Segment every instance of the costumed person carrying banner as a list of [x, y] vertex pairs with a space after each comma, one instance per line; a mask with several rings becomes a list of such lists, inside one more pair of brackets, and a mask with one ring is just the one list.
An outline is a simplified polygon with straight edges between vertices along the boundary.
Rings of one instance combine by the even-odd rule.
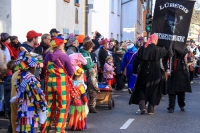
[[60, 37], [56, 37], [55, 39], [54, 37], [50, 43], [50, 45], [52, 49], [45, 57], [44, 61], [44, 65], [47, 66], [47, 71], [46, 77], [48, 78], [46, 87], [45, 92], [47, 94], [48, 112], [47, 120], [45, 124], [44, 124], [41, 132], [48, 133], [51, 128], [52, 124], [55, 124], [55, 133], [66, 133], [65, 129], [68, 115], [68, 112], [70, 104], [70, 90], [72, 86], [71, 82], [73, 82], [71, 78], [74, 73], [74, 72], [69, 56], [65, 53], [64, 48], [64, 43], [67, 41]]
[[165, 71], [167, 82], [167, 92], [169, 96], [169, 103], [168, 112], [173, 114], [175, 106], [176, 94], [178, 97], [178, 102], [179, 106], [181, 109], [181, 111], [185, 111], [185, 92], [191, 92], [191, 88], [189, 76], [189, 73], [187, 69], [186, 63], [184, 59], [187, 52], [186, 51], [186, 42], [188, 34], [191, 18], [195, 1], [193, 0], [156, 0], [156, 1], [153, 18], [152, 33], [156, 33], [158, 35], [159, 41], [158, 46], [165, 47], [165, 49], [169, 49], [171, 52], [171, 57], [167, 59], [168, 58], [163, 58], [163, 63], [166, 73]]
[[[130, 99], [129, 104], [139, 104], [139, 108], [141, 112], [141, 114], [145, 114], [147, 110], [150, 115], [154, 114], [154, 106], [159, 104], [162, 97], [162, 88], [164, 88], [163, 84], [161, 84], [162, 82], [162, 70], [160, 64], [160, 59], [167, 55], [168, 51], [160, 47], [156, 46], [158, 41], [158, 37], [156, 34], [152, 34], [149, 38], [145, 46], [140, 47], [140, 48], [136, 55], [135, 59], [133, 63], [133, 73], [138, 75], [137, 76], [137, 81], [136, 81], [134, 93], [132, 94]], [[148, 109], [146, 109], [146, 104], [148, 101]]]
[[192, 92], [191, 87], [189, 74], [186, 63], [184, 58], [185, 58], [187, 52], [183, 53], [184, 54], [179, 53], [176, 51], [173, 52], [173, 56], [171, 59], [171, 73], [168, 73], [170, 68], [165, 65], [166, 74], [167, 82], [167, 93], [169, 96], [169, 107], [167, 108], [169, 113], [173, 113], [174, 112], [176, 97], [177, 94], [178, 100], [178, 104], [181, 110], [181, 111], [185, 111], [185, 92]]
[[[17, 60], [15, 64], [16, 64], [16, 68], [14, 69], [19, 70], [13, 75], [12, 80], [12, 84], [11, 101], [10, 99], [11, 105], [11, 115], [12, 127], [17, 129], [13, 129], [13, 132], [28, 133], [36, 133], [39, 123], [42, 124], [46, 121], [47, 113], [47, 103], [45, 99], [45, 96], [42, 91], [40, 83], [36, 77], [35, 78], [34, 72], [37, 66], [38, 66], [38, 62], [41, 61], [41, 57], [36, 54], [27, 52], [24, 48], [19, 48], [21, 49], [21, 51]], [[17, 106], [16, 108], [13, 106]], [[12, 95], [15, 94], [17, 95]]]

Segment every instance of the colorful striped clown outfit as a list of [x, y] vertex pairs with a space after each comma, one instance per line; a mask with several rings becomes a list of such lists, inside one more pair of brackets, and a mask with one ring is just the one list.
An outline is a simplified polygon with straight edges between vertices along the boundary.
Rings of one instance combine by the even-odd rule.
[[47, 120], [45, 124], [44, 124], [41, 132], [44, 133], [48, 133], [51, 129], [52, 124], [55, 124], [55, 133], [65, 133], [66, 124], [68, 115], [68, 112], [70, 104], [70, 91], [72, 84], [70, 80], [70, 76], [72, 76], [74, 72], [69, 58], [68, 55], [63, 52], [60, 49], [56, 48], [60, 45], [64, 45], [64, 40], [61, 38], [53, 38], [51, 45], [54, 49], [48, 53], [45, 57], [44, 64], [46, 67], [46, 73], [47, 73], [45, 77], [46, 85], [45, 92], [47, 97], [46, 98], [48, 105], [48, 111]]
[[20, 71], [17, 75], [16, 79], [14, 82], [14, 87], [17, 91], [17, 95], [11, 98], [11, 103], [16, 102], [18, 106], [17, 113], [17, 120], [16, 122], [17, 126], [16, 131], [22, 133], [33, 133], [37, 132], [38, 122], [39, 122], [39, 118], [43, 117], [45, 119], [42, 121], [45, 121], [46, 115], [47, 114], [43, 113], [43, 116], [39, 114], [46, 112], [47, 108], [47, 105], [44, 94], [43, 94], [40, 83], [37, 79], [30, 71], [31, 67], [34, 71], [34, 69], [37, 65], [38, 60], [37, 59], [36, 54], [29, 53], [22, 48], [19, 57], [16, 62], [16, 69]]
[[73, 80], [73, 85], [74, 85], [72, 89], [71, 90], [71, 95], [72, 101], [71, 99], [70, 114], [68, 128], [71, 130], [81, 130], [86, 129], [86, 125], [87, 113], [85, 106], [87, 106], [88, 102], [86, 91], [84, 87], [84, 82], [82, 81], [84, 70], [82, 68], [78, 67], [76, 71], [75, 69], [75, 76], [81, 76], [82, 74], [82, 78], [76, 79]]

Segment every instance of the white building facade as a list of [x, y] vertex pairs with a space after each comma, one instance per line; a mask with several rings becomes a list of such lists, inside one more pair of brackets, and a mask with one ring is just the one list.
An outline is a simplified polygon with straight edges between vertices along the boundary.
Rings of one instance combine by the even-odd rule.
[[84, 9], [83, 0], [0, 0], [0, 33], [3, 32], [8, 32], [9, 34], [18, 36], [19, 40], [22, 41], [26, 41], [26, 33], [30, 30], [35, 30], [36, 32], [45, 33], [49, 33], [50, 29], [55, 28], [63, 34], [75, 33], [76, 34], [83, 34], [83, 27], [84, 29], [83, 22], [83, 13]]
[[91, 9], [89, 10], [88, 19], [88, 35], [92, 37], [95, 31], [97, 31], [102, 34], [105, 38], [113, 38], [119, 41], [120, 41], [120, 30], [121, 12], [121, 0], [89, 0], [88, 4], [93, 4], [93, 9]]
[[135, 41], [139, 35], [143, 36], [143, 24], [146, 22], [143, 22], [143, 17], [144, 5], [144, 0], [122, 0], [122, 9], [121, 32], [121, 39], [122, 41], [127, 40]]

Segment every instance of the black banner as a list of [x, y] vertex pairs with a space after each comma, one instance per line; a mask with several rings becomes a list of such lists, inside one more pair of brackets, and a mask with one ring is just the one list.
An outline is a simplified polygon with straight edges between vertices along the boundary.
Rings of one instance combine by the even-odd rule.
[[167, 49], [176, 49], [177, 51], [182, 53], [184, 51], [187, 38], [191, 19], [192, 14], [195, 1], [187, 0], [156, 0], [156, 1], [153, 18], [152, 31], [151, 33], [155, 33], [157, 34], [159, 39], [158, 44], [158, 46], [164, 47]]

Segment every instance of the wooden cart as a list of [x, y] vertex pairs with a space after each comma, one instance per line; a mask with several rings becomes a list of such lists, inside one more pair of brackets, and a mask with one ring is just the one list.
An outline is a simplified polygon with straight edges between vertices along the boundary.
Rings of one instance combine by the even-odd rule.
[[96, 102], [97, 100], [97, 105], [108, 105], [109, 110], [110, 110], [115, 106], [115, 102], [113, 97], [112, 94], [112, 88], [98, 88], [100, 89], [100, 93], [98, 93], [97, 98]]

